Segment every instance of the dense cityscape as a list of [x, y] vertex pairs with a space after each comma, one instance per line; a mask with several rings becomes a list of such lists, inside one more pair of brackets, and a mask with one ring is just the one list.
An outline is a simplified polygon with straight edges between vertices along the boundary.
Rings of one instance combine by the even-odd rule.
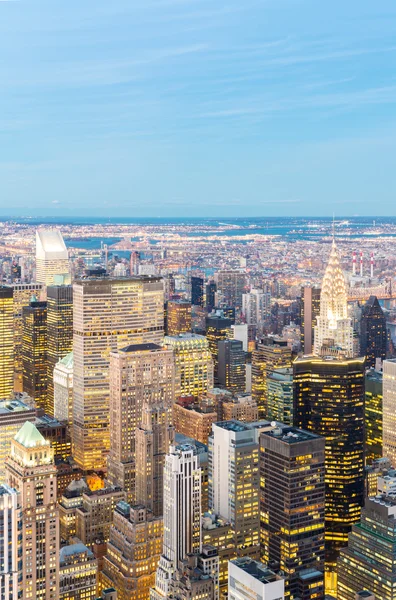
[[396, 599], [396, 294], [395, 219], [373, 218], [338, 219], [191, 219], [124, 221], [18, 219], [0, 222], [0, 598], [6, 600], [283, 600], [392, 600]]

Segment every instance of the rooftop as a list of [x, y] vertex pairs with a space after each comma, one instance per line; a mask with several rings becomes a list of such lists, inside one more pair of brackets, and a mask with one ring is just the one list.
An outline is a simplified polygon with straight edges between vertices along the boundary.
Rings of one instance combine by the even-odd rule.
[[16, 435], [14, 439], [26, 448], [49, 445], [49, 444], [38, 430], [34, 424], [30, 421], [26, 421]]
[[318, 435], [305, 430], [302, 430], [295, 427], [289, 426], [285, 426], [281, 424], [277, 424], [272, 430], [262, 432], [262, 435], [278, 439], [285, 443], [291, 444], [308, 441], [321, 438], [322, 437]]
[[270, 569], [264, 564], [247, 557], [236, 559], [230, 562], [235, 565], [259, 581], [263, 583], [269, 583], [277, 580], [278, 576]]
[[94, 556], [91, 550], [81, 542], [65, 546], [60, 549], [59, 555], [60, 565], [68, 557], [74, 556], [78, 554], [87, 554], [87, 559], [93, 560]]
[[52, 259], [68, 259], [68, 252], [61, 233], [59, 229], [39, 229], [36, 233], [36, 254], [37, 258]]
[[140, 344], [132, 344], [122, 349], [121, 348], [121, 352], [127, 353], [134, 352], [144, 352], [142, 351], [151, 352], [155, 352], [160, 350], [164, 350], [164, 348], [163, 347], [153, 343], [144, 343]]
[[70, 369], [73, 368], [73, 352], [70, 352], [61, 359], [58, 363]]

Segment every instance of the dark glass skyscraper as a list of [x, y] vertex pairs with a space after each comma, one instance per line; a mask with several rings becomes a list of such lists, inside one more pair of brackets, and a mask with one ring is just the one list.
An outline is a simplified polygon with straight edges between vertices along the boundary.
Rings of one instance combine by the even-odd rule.
[[31, 301], [29, 306], [23, 308], [23, 329], [22, 352], [23, 376], [23, 391], [27, 392], [35, 401], [38, 407], [43, 409], [47, 412], [48, 408], [47, 397], [47, 302]]
[[363, 307], [360, 327], [361, 331], [360, 346], [360, 351], [363, 356], [366, 356], [366, 363], [367, 367], [375, 367], [376, 358], [383, 360], [386, 358], [387, 346], [387, 338], [386, 319], [376, 296], [371, 296]]
[[192, 305], [204, 307], [204, 281], [201, 277], [191, 276], [191, 301]]
[[371, 464], [376, 459], [382, 457], [383, 435], [383, 377], [382, 373], [371, 369], [366, 373], [365, 382], [365, 456], [366, 464]]
[[216, 283], [212, 281], [213, 282], [209, 282], [206, 286], [206, 306], [208, 310], [212, 310], [215, 307], [216, 303], [215, 295], [216, 293], [217, 287]]
[[223, 340], [230, 339], [232, 335], [232, 331], [231, 326], [233, 323], [232, 319], [226, 318], [220, 314], [216, 313], [208, 316], [206, 319], [206, 337], [209, 343], [209, 347], [214, 363], [214, 374], [215, 382], [217, 382], [218, 376], [218, 342]]
[[246, 376], [245, 353], [243, 350], [243, 343], [238, 340], [231, 339], [218, 342], [218, 381], [219, 385], [233, 392], [245, 392], [246, 388]]
[[334, 588], [335, 576], [332, 583], [332, 575], [335, 571], [338, 553], [347, 543], [349, 533], [353, 524], [359, 521], [364, 495], [364, 388], [365, 366], [364, 358], [346, 359], [331, 357], [298, 358], [294, 363], [294, 404], [295, 426], [313, 432], [326, 438], [325, 463], [325, 487], [326, 493], [325, 516], [326, 530], [325, 534], [326, 550], [327, 592]]

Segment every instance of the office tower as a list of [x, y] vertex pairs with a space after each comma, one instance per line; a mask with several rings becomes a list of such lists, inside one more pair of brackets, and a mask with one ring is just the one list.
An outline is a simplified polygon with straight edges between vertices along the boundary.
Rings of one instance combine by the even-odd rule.
[[24, 558], [23, 573], [23, 582], [24, 598], [31, 598], [37, 600], [59, 600], [59, 513], [56, 498], [56, 469], [54, 463], [53, 451], [49, 442], [45, 440], [32, 422], [26, 422], [21, 428], [11, 443], [11, 452], [6, 462], [6, 476], [8, 484], [20, 492], [23, 515], [22, 544]]
[[366, 464], [370, 464], [375, 459], [382, 457], [383, 426], [382, 422], [383, 416], [383, 373], [371, 369], [366, 372], [365, 381], [365, 458]]
[[199, 466], [201, 470], [201, 512], [204, 512], [208, 510], [208, 447], [204, 444], [180, 433], [175, 432], [174, 437], [174, 445], [182, 445], [187, 444], [195, 447], [198, 457]]
[[28, 306], [23, 308], [23, 329], [22, 352], [23, 376], [23, 391], [33, 398], [37, 406], [47, 412], [50, 410], [47, 399], [47, 302], [37, 302], [34, 297]]
[[54, 383], [53, 379], [55, 366], [59, 361], [72, 351], [73, 343], [73, 298], [72, 294], [73, 290], [71, 285], [65, 285], [61, 286], [51, 286], [47, 287], [47, 397], [48, 414], [54, 416]]
[[347, 298], [348, 300], [345, 278], [341, 268], [337, 247], [334, 240], [333, 241], [329, 261], [327, 265], [322, 283], [320, 298], [320, 312], [316, 319], [316, 326], [314, 332], [314, 354], [317, 355], [341, 354], [348, 357], [354, 356], [353, 345], [353, 329], [351, 325], [351, 320], [348, 315]]
[[219, 385], [235, 393], [245, 392], [246, 386], [246, 378], [245, 355], [242, 342], [232, 339], [219, 341], [218, 346], [218, 381]]
[[175, 371], [175, 397], [188, 395], [192, 395], [195, 398], [200, 397], [213, 387], [214, 383], [214, 376], [212, 355], [209, 348], [208, 340], [203, 336], [191, 333], [187, 333], [182, 335], [173, 337], [167, 336], [164, 339], [164, 345], [174, 353]]
[[73, 352], [70, 352], [56, 363], [53, 372], [54, 413], [54, 417], [59, 420], [68, 422], [71, 425], [72, 417], [73, 389]]
[[98, 567], [97, 562], [91, 550], [83, 544], [79, 542], [61, 548], [59, 560], [59, 600], [96, 600], [96, 594]]
[[105, 468], [110, 441], [109, 424], [109, 371], [110, 353], [131, 344], [148, 343], [161, 343], [163, 336], [163, 288], [161, 279], [154, 277], [138, 277], [127, 279], [88, 279], [76, 281], [73, 287], [73, 325], [74, 329], [73, 342], [74, 367], [73, 378], [73, 451], [76, 461], [84, 470]]
[[267, 390], [267, 377], [272, 373], [274, 369], [285, 368], [290, 368], [292, 363], [291, 350], [287, 345], [287, 341], [280, 338], [266, 338], [257, 344], [257, 349], [252, 352], [252, 396], [258, 406], [260, 418], [267, 418], [268, 411]]
[[396, 359], [391, 360], [385, 360], [383, 364], [383, 456], [389, 459], [393, 465], [396, 465], [396, 413], [395, 409], [396, 403]]
[[135, 483], [135, 491], [136, 503], [145, 507], [156, 516], [163, 516], [163, 474], [165, 459], [174, 436], [174, 430], [170, 422], [170, 411], [163, 404], [151, 406], [147, 404], [143, 407], [140, 427], [136, 428], [135, 439], [136, 452]]
[[377, 359], [385, 360], [387, 351], [387, 336], [386, 319], [377, 299], [375, 296], [371, 296], [363, 307], [360, 325], [360, 354], [366, 357], [366, 366], [369, 368], [375, 368]]
[[119, 502], [115, 508], [106, 555], [103, 561], [103, 569], [100, 575], [100, 587], [114, 587], [118, 592], [118, 600], [139, 600], [149, 597], [149, 592], [155, 581], [155, 575], [162, 549], [163, 527], [163, 517], [155, 516], [145, 507], [140, 505], [132, 506], [125, 502]]
[[320, 310], [320, 300], [321, 288], [304, 287], [302, 288], [301, 311], [301, 344], [304, 355], [309, 355], [313, 353], [314, 333], [314, 329], [316, 325], [316, 320]]
[[223, 271], [218, 271], [215, 276], [217, 280], [217, 290], [222, 293], [225, 305], [237, 308], [242, 308], [242, 298], [243, 294], [246, 290], [247, 281], [246, 272], [225, 270]]
[[169, 300], [167, 304], [167, 335], [172, 336], [177, 336], [181, 334], [191, 332], [191, 303], [183, 300]]
[[174, 400], [175, 376], [173, 357], [172, 351], [153, 343], [129, 345], [118, 352], [111, 353], [110, 360], [110, 452], [108, 458], [108, 480], [114, 485], [120, 485], [127, 493], [128, 500], [135, 502], [136, 439], [136, 429], [141, 426], [142, 412], [144, 406], [150, 407], [161, 405], [166, 411], [170, 411]]
[[221, 410], [222, 414], [220, 419], [225, 421], [236, 420], [244, 422], [254, 422], [258, 420], [258, 408], [256, 403], [249, 394], [241, 394], [221, 401]]
[[23, 555], [22, 540], [20, 534], [22, 527], [22, 512], [19, 492], [4, 483], [0, 484], [0, 533], [0, 598], [7, 600], [19, 600], [21, 596], [23, 573]]
[[348, 359], [343, 360], [332, 357], [307, 357], [298, 359], [293, 363], [294, 395], [294, 420], [297, 427], [326, 437], [325, 466], [325, 487], [326, 491], [325, 526], [326, 593], [335, 588], [335, 566], [339, 550], [346, 545], [351, 525], [359, 520], [364, 493], [364, 358]]
[[232, 337], [232, 331], [231, 327], [233, 323], [233, 319], [225, 317], [220, 313], [213, 313], [206, 318], [206, 335], [209, 345], [209, 349], [211, 353], [214, 365], [214, 379], [217, 383], [218, 373], [218, 342], [233, 338]]
[[174, 571], [181, 566], [184, 559], [188, 554], [199, 554], [201, 547], [200, 523], [201, 517], [201, 475], [197, 450], [193, 445], [172, 446], [165, 460], [164, 479], [164, 527], [163, 548], [155, 578], [155, 587], [150, 590], [150, 600], [160, 600], [168, 597], [170, 580]]
[[248, 293], [242, 295], [242, 311], [245, 321], [248, 325], [254, 325], [256, 326], [263, 322], [270, 314], [271, 304], [271, 296], [269, 292], [265, 292], [261, 289], [253, 289]]
[[[324, 545], [325, 523], [325, 438], [293, 427], [281, 425], [260, 434], [260, 482], [261, 546], [262, 560], [281, 570], [285, 578], [285, 596], [290, 599], [297, 598], [312, 599], [324, 597]], [[307, 579], [307, 569], [311, 575], [304, 590], [304, 578]]]
[[180, 397], [173, 406], [173, 424], [176, 432], [196, 440], [207, 445], [209, 436], [212, 429], [212, 424], [218, 420], [218, 414], [213, 405], [202, 406], [198, 403], [194, 402], [192, 397], [188, 397], [192, 402], [186, 402], [184, 397]]
[[212, 281], [213, 282], [209, 282], [206, 286], [206, 298], [205, 305], [209, 312], [214, 309], [216, 305], [216, 301], [215, 294], [216, 296], [217, 287], [216, 283]]
[[379, 477], [386, 475], [392, 468], [391, 462], [386, 458], [381, 457], [376, 459], [369, 465], [365, 466], [365, 496], [368, 497], [377, 495], [378, 486], [377, 485]]
[[47, 286], [54, 285], [57, 276], [69, 277], [69, 281], [65, 281], [70, 284], [70, 275], [68, 251], [65, 245], [61, 232], [57, 229], [40, 229], [36, 231], [36, 280], [41, 283]]
[[82, 505], [84, 492], [88, 491], [88, 486], [84, 479], [72, 480], [64, 491], [59, 501], [60, 539], [67, 542], [76, 535], [76, 510]]
[[13, 314], [14, 310], [13, 303], [13, 288], [0, 285], [0, 398], [8, 398], [14, 389], [14, 353]]
[[43, 283], [18, 283], [11, 286], [13, 290], [13, 328], [14, 350], [14, 369], [16, 378], [15, 383], [16, 387], [16, 391], [22, 391], [22, 371], [23, 373], [22, 356], [23, 328], [23, 307], [29, 305], [32, 296], [35, 296], [39, 298], [43, 287]]
[[266, 383], [267, 395], [268, 419], [280, 422], [289, 425], [293, 425], [294, 420], [293, 397], [293, 369], [291, 368], [277, 368], [267, 375]]
[[203, 546], [201, 555], [191, 554], [185, 557], [181, 565], [176, 571], [170, 583], [170, 592], [169, 597], [175, 600], [219, 600], [219, 557], [216, 549], [210, 546]]
[[354, 525], [349, 537], [348, 546], [341, 551], [338, 561], [338, 581], [337, 596], [338, 600], [354, 600], [358, 591], [365, 589], [371, 591], [377, 600], [395, 600], [396, 574], [394, 566], [394, 557], [396, 553], [396, 498], [383, 495], [377, 497], [367, 498], [362, 513], [360, 523]]
[[204, 281], [201, 277], [191, 276], [191, 301], [192, 305], [204, 307]]
[[26, 421], [34, 422], [36, 418], [36, 410], [31, 405], [26, 403], [23, 394], [15, 394], [14, 398], [7, 400], [0, 400], [0, 483], [5, 481], [5, 462], [10, 453], [11, 445], [11, 441]]
[[43, 437], [50, 443], [54, 453], [54, 459], [57, 461], [61, 459], [66, 459], [71, 456], [71, 442], [69, 429], [67, 423], [58, 421], [58, 420], [45, 414], [43, 414], [36, 418], [35, 425]]
[[209, 442], [209, 508], [216, 514], [230, 522], [235, 532], [235, 546], [237, 554], [241, 552], [254, 558], [259, 558], [260, 550], [259, 530], [260, 526], [259, 503], [259, 446], [255, 429], [249, 428], [247, 424], [236, 421], [214, 423]]
[[247, 557], [229, 561], [228, 596], [229, 600], [245, 600], [248, 598], [259, 598], [262, 600], [284, 600], [284, 582], [283, 578], [276, 574], [264, 564]]
[[85, 545], [91, 548], [96, 540], [108, 541], [111, 526], [113, 518], [113, 513], [116, 506], [120, 501], [125, 501], [126, 497], [125, 492], [119, 487], [110, 486], [96, 491], [87, 490], [83, 492], [81, 505], [76, 510], [76, 535]]

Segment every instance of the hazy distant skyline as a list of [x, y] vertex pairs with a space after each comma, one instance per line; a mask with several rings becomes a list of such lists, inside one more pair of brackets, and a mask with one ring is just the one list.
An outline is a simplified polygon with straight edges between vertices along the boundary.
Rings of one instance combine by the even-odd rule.
[[70, 0], [63, 2], [32, 0], [0, 1], [0, 215], [133, 217], [262, 216], [396, 215], [395, 153], [396, 149], [396, 5], [392, 0], [373, 1], [261, 0]]

